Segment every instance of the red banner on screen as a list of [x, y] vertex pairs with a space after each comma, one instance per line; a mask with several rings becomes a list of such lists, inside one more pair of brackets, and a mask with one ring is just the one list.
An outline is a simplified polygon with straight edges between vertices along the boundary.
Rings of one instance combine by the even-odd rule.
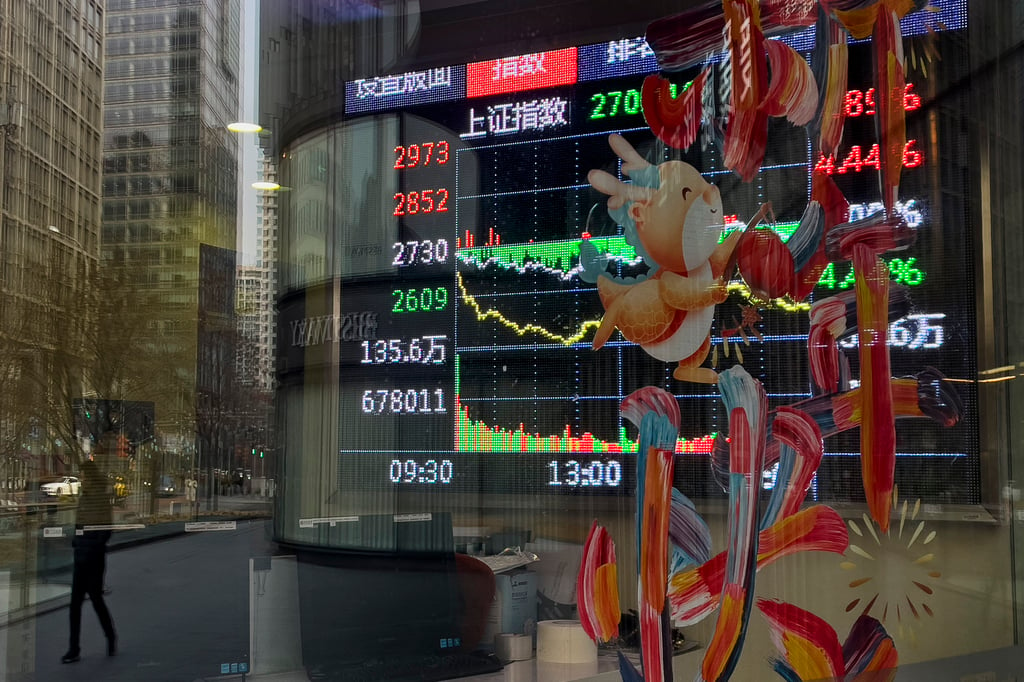
[[577, 48], [573, 48], [518, 56], [467, 64], [467, 97], [477, 97], [515, 92], [577, 83]]

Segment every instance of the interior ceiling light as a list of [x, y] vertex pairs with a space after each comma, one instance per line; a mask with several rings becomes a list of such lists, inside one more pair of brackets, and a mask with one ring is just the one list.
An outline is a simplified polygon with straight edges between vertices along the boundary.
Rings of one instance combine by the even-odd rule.
[[261, 125], [255, 123], [243, 122], [234, 122], [227, 125], [228, 130], [237, 133], [260, 133], [263, 129]]

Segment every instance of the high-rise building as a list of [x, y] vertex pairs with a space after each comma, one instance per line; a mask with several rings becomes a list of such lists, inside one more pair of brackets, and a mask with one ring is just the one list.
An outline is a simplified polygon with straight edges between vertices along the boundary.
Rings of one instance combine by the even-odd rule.
[[[275, 323], [274, 306], [276, 292], [277, 270], [276, 238], [277, 234], [277, 200], [274, 191], [260, 191], [256, 199], [255, 227], [257, 242], [256, 262], [254, 266], [239, 266], [237, 285], [237, 316], [240, 339], [243, 345], [237, 357], [239, 380], [266, 392], [272, 391], [274, 384]], [[273, 183], [277, 181], [276, 167], [272, 157], [260, 148], [258, 161], [260, 181]]]
[[0, 479], [11, 480], [61, 467], [57, 460], [69, 461], [57, 432], [67, 433], [68, 393], [82, 394], [81, 373], [59, 372], [52, 367], [55, 358], [61, 357], [64, 369], [81, 360], [82, 337], [88, 318], [83, 293], [89, 274], [94, 272], [99, 251], [101, 180], [103, 2], [99, 0], [30, 3], [19, 0], [0, 0]]
[[237, 118], [239, 102], [239, 66], [240, 8], [238, 0], [108, 0], [106, 17], [103, 210], [102, 258], [105, 264], [122, 269], [133, 283], [141, 305], [144, 300], [148, 317], [142, 334], [149, 350], [162, 355], [165, 374], [143, 387], [143, 395], [130, 397], [156, 401], [156, 422], [164, 434], [187, 431], [194, 418], [203, 332], [200, 328], [202, 289], [209, 282], [200, 270], [200, 247], [234, 250], [236, 242], [236, 140], [225, 126]]
[[100, 157], [102, 86], [102, 2], [88, 1], [72, 3], [26, 3], [15, 0], [0, 0], [0, 185], [4, 188], [0, 205], [0, 283], [5, 297], [40, 297], [45, 291], [36, 285], [51, 270], [66, 273], [60, 284], [64, 287], [78, 286], [90, 260], [98, 254], [100, 206]]

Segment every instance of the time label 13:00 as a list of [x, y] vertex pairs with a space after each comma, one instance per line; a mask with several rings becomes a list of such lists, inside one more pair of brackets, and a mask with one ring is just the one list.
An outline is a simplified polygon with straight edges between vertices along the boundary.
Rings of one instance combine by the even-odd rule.
[[393, 414], [446, 414], [444, 390], [439, 388], [434, 390], [424, 388], [420, 389], [394, 389], [364, 390], [361, 403], [363, 413], [372, 415]]
[[587, 487], [618, 487], [622, 481], [622, 464], [614, 459], [604, 462], [596, 460], [588, 462], [581, 462], [574, 460], [563, 462], [552, 460], [547, 463], [550, 475], [548, 486]]

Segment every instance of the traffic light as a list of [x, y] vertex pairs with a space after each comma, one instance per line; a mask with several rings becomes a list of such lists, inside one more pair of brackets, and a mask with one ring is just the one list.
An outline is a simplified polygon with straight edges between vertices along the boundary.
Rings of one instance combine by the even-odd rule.
[[259, 456], [262, 460], [264, 457], [264, 451], [261, 449], [259, 452]]
[[130, 455], [130, 441], [122, 434], [117, 437], [117, 456], [121, 458], [128, 458]]

